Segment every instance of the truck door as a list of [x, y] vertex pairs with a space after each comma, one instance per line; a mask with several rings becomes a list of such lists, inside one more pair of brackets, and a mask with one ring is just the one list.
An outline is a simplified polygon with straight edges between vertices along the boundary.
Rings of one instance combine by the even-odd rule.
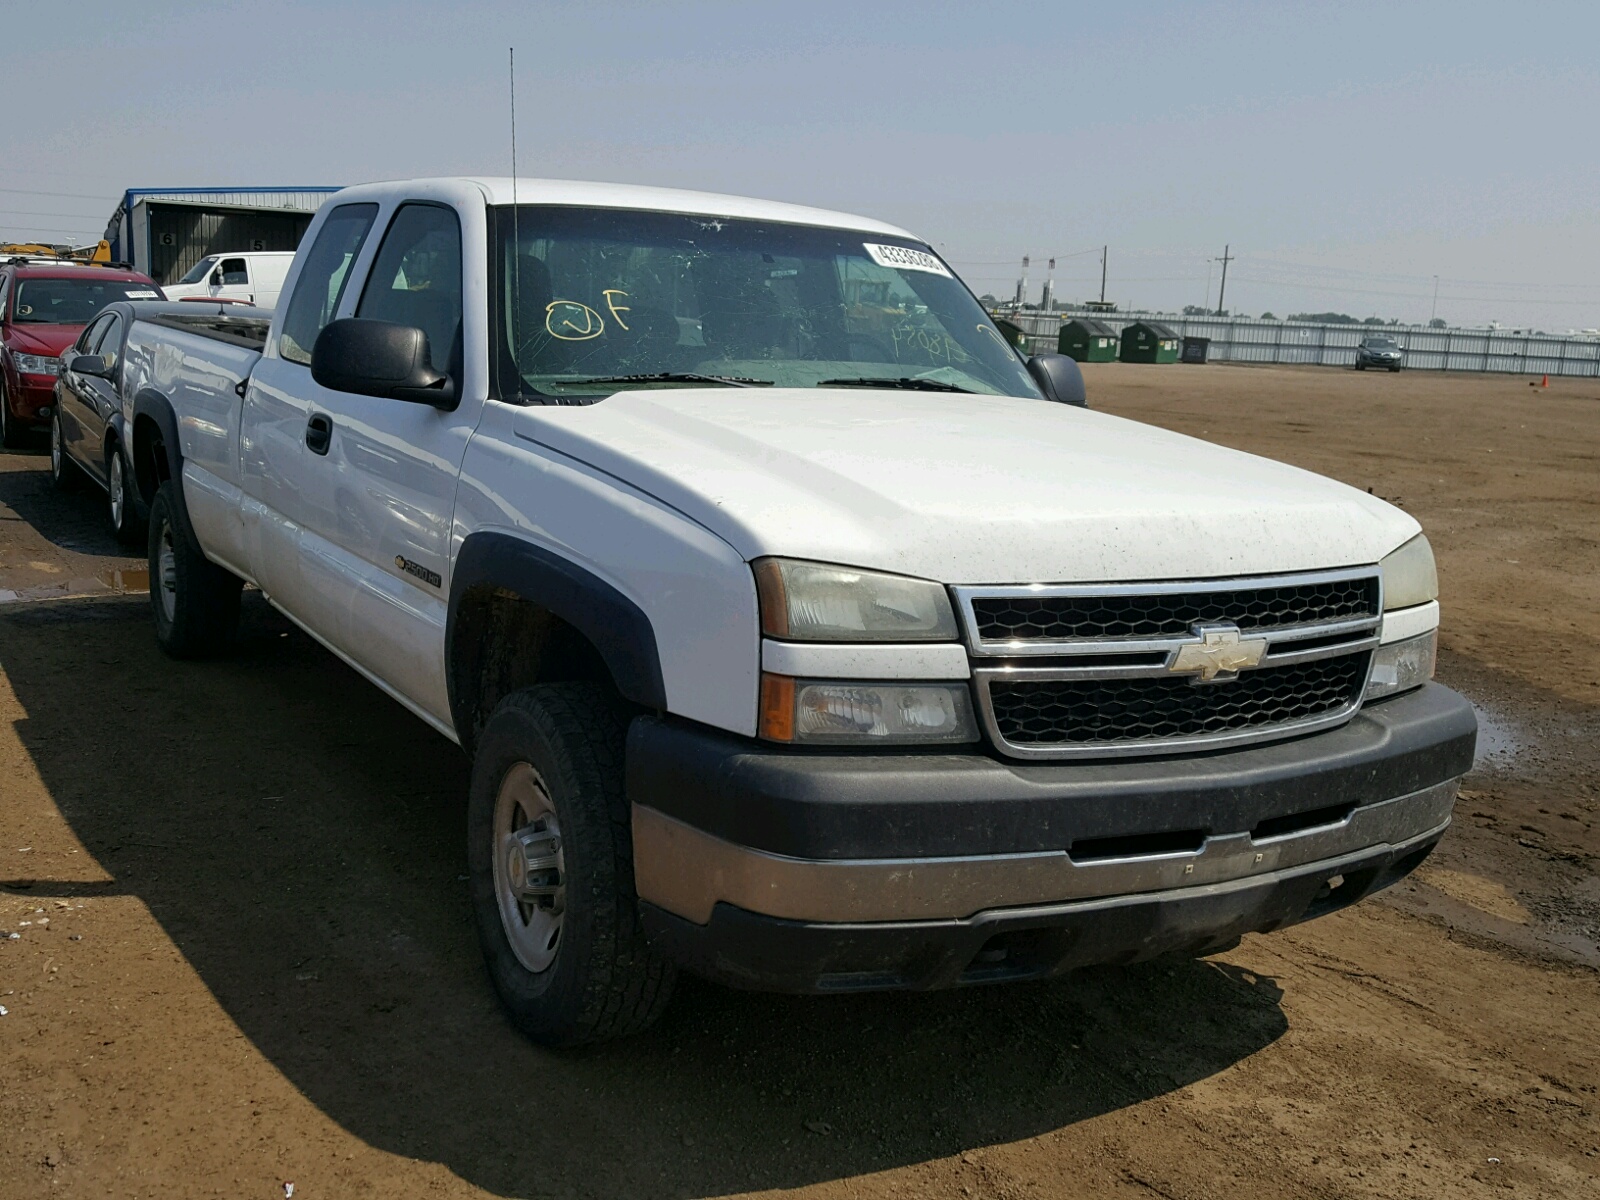
[[344, 204], [331, 210], [307, 251], [275, 341], [255, 367], [241, 413], [240, 466], [244, 536], [252, 579], [286, 612], [326, 640], [332, 636], [324, 628], [338, 608], [336, 574], [319, 561], [301, 562], [301, 532], [305, 527], [324, 528], [331, 522], [331, 478], [325, 456], [328, 449], [319, 433], [332, 393], [316, 384], [309, 371], [311, 349], [319, 333], [339, 309], [354, 265], [380, 210], [376, 203]]
[[[451, 530], [459, 470], [482, 406], [466, 397], [454, 411], [442, 411], [425, 404], [329, 391], [318, 397], [317, 408], [331, 422], [330, 447], [318, 465], [331, 483], [331, 523], [306, 530], [304, 541], [346, 577], [339, 631], [341, 648], [355, 661], [441, 721], [449, 720], [443, 653], [449, 590]], [[456, 210], [438, 203], [407, 202], [395, 209], [364, 283], [353, 315], [420, 328], [427, 334], [433, 366], [450, 374], [463, 392], [464, 303], [463, 237]]]

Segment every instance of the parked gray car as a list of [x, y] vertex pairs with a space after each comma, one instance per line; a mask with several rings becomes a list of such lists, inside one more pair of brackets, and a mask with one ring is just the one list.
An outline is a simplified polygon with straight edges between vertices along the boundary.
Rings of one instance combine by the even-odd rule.
[[1386, 337], [1367, 337], [1362, 340], [1357, 349], [1355, 361], [1356, 370], [1364, 370], [1370, 367], [1398, 372], [1402, 369], [1404, 354], [1403, 350], [1393, 339]]

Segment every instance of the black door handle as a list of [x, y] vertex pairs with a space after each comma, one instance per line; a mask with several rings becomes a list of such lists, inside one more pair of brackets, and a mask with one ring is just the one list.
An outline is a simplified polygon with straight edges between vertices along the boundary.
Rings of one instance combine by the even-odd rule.
[[332, 421], [327, 415], [315, 414], [309, 418], [305, 434], [305, 443], [312, 452], [321, 455], [326, 455], [330, 448], [332, 432]]

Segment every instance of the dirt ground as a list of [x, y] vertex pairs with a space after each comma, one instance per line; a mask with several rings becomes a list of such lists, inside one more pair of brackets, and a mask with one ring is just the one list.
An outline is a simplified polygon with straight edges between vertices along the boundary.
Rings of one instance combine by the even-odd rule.
[[252, 599], [238, 652], [215, 664], [173, 664], [155, 651], [144, 598], [116, 594], [116, 568], [138, 566], [99, 532], [99, 499], [49, 494], [40, 455], [0, 455], [0, 727], [0, 930], [0, 1061], [0, 1197], [128, 1197], [332, 1197], [706, 1197], [793, 1191], [812, 1197], [1400, 1198], [1600, 1196], [1600, 748], [1600, 382], [1350, 372], [1110, 364], [1088, 372], [1092, 404], [1325, 472], [1399, 503], [1425, 523], [1439, 554], [1445, 607], [1441, 677], [1482, 706], [1486, 731], [1451, 834], [1416, 878], [1371, 901], [1209, 959], [1090, 971], [1061, 982], [945, 993], [800, 999], [739, 994], [686, 980], [662, 1024], [644, 1037], [568, 1056], [535, 1049], [502, 1020], [479, 962], [462, 882], [465, 763], [457, 751]]

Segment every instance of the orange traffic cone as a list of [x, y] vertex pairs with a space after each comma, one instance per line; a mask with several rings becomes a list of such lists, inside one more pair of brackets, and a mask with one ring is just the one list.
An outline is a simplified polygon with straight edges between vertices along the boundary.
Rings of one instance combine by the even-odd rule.
[[1541, 388], [1548, 388], [1548, 374], [1545, 374], [1542, 379]]

